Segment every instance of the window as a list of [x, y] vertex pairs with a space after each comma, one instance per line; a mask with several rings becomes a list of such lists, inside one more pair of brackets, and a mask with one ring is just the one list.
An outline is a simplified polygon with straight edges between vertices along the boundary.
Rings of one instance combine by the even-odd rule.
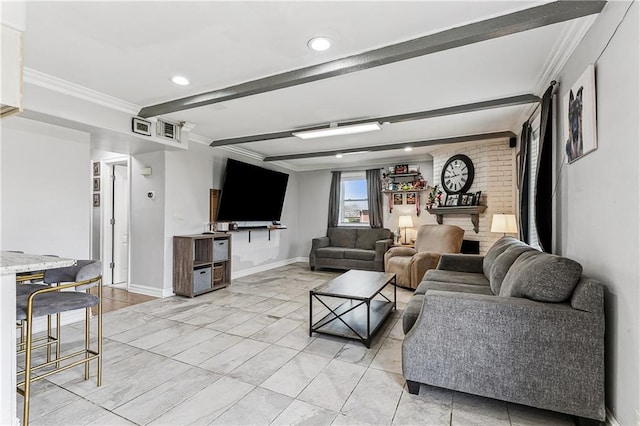
[[369, 219], [367, 189], [366, 176], [365, 172], [342, 172], [341, 177], [340, 206], [339, 226], [360, 225], [369, 225]]
[[541, 249], [539, 243], [537, 229], [535, 223], [535, 189], [537, 173], [539, 140], [540, 138], [540, 116], [539, 114], [532, 124], [531, 137], [529, 148], [529, 201], [528, 205], [529, 215], [529, 243], [533, 248]]

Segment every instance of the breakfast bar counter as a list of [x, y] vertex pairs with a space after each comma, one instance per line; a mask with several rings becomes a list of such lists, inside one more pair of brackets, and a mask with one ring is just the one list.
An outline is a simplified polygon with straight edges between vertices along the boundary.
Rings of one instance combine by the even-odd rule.
[[16, 273], [38, 271], [49, 269], [71, 266], [77, 263], [75, 259], [12, 252], [0, 251], [0, 425], [14, 425], [18, 424], [16, 401], [16, 288]]

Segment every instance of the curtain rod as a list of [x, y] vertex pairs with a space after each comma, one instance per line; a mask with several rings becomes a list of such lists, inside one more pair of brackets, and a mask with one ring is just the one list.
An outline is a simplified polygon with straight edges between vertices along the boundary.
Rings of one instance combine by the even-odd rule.
[[[541, 101], [543, 100], [540, 100], [536, 105], [533, 111], [527, 120], [529, 122], [533, 117], [541, 106]], [[552, 80], [550, 83], [550, 86], [553, 87], [557, 85], [558, 84], [556, 80]]]

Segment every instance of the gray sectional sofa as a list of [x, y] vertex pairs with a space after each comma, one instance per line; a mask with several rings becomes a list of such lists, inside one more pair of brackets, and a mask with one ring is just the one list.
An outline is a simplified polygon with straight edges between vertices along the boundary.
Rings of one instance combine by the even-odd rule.
[[384, 254], [393, 243], [393, 234], [388, 228], [355, 228], [337, 227], [327, 229], [327, 235], [322, 237], [312, 239], [312, 245], [309, 256], [309, 264], [312, 271], [317, 267], [346, 270], [353, 269], [377, 271], [384, 271]]
[[443, 254], [437, 268], [427, 272], [403, 312], [404, 338], [402, 348], [402, 368], [410, 393], [417, 393], [421, 383], [600, 421], [605, 420], [604, 389], [604, 293], [602, 283], [582, 275], [582, 265], [570, 259], [541, 252], [511, 237], [502, 237], [485, 255]]

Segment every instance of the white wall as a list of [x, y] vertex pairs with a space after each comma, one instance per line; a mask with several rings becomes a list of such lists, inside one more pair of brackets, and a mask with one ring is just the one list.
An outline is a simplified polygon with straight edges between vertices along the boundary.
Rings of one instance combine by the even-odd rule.
[[[130, 289], [135, 292], [150, 294], [157, 296], [161, 295], [164, 287], [165, 268], [171, 268], [172, 264], [166, 265], [164, 255], [165, 247], [164, 229], [165, 223], [165, 151], [140, 154], [132, 157], [131, 166], [131, 201], [130, 268]], [[152, 176], [145, 176], [140, 175], [141, 168], [152, 167]], [[155, 191], [155, 199], [147, 199], [147, 191]]]
[[[639, 142], [638, 119], [639, 115], [638, 56], [638, 3], [635, 2], [606, 49], [600, 56], [628, 7], [629, 2], [609, 2], [561, 72], [559, 79], [559, 99], [563, 97], [589, 64], [595, 63], [596, 74], [597, 130], [598, 149], [573, 163], [563, 165], [557, 194], [557, 245], [561, 254], [579, 261], [583, 265], [585, 274], [602, 281], [606, 287], [606, 387], [607, 407], [621, 425], [636, 425], [640, 420], [640, 323], [639, 218]], [[559, 143], [556, 154], [559, 160], [564, 159], [564, 144]], [[566, 131], [560, 126], [561, 133], [557, 140], [566, 140]]]
[[172, 292], [173, 262], [173, 235], [182, 235], [196, 234], [204, 232], [204, 224], [209, 221], [209, 191], [213, 186], [213, 178], [212, 174], [214, 158], [212, 149], [204, 145], [195, 143], [190, 145], [189, 150], [184, 152], [166, 152], [165, 188], [165, 201], [166, 211], [164, 221], [164, 262], [166, 266], [164, 270], [164, 292]]
[[90, 259], [90, 229], [92, 181], [89, 142], [89, 134], [17, 117], [11, 117], [2, 121], [1, 147], [2, 201], [1, 246], [3, 250], [21, 250], [29, 253], [50, 254], [79, 259]]

